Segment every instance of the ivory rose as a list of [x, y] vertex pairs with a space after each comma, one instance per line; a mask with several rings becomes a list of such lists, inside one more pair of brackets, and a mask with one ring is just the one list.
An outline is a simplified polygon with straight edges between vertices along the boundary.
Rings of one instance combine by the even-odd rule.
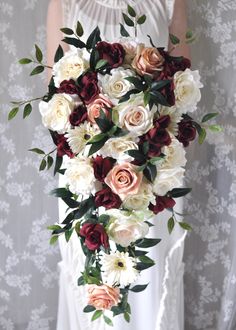
[[137, 194], [127, 196], [123, 202], [123, 206], [127, 209], [134, 210], [143, 210], [147, 209], [150, 203], [154, 203], [155, 201], [155, 197], [153, 194], [152, 189], [152, 185], [148, 183], [144, 182], [142, 182], [142, 183], [139, 190]]
[[143, 175], [142, 172], [137, 172], [136, 170], [136, 166], [130, 163], [126, 162], [125, 163], [119, 164], [114, 166], [111, 170], [106, 177], [104, 181], [112, 190], [115, 193], [123, 200], [127, 197], [125, 196], [137, 194], [139, 190], [140, 184], [141, 184]]
[[172, 190], [173, 188], [177, 188], [181, 187], [183, 183], [183, 179], [185, 170], [181, 167], [177, 167], [175, 168], [159, 169], [157, 173], [157, 175], [153, 183], [153, 192], [159, 196], [165, 196], [167, 192]]
[[109, 112], [108, 108], [111, 108], [113, 105], [110, 100], [103, 95], [104, 94], [99, 94], [93, 101], [93, 102], [88, 105], [87, 109], [88, 113], [88, 117], [91, 123], [96, 123], [95, 119], [99, 117], [100, 115], [100, 111], [102, 110], [108, 118], [109, 114]]
[[119, 302], [120, 291], [119, 288], [114, 288], [110, 286], [104, 284], [99, 286], [94, 284], [88, 286], [88, 305], [92, 305], [93, 306], [98, 310], [109, 310], [114, 306], [116, 306]]
[[153, 47], [146, 47], [142, 44], [140, 44], [137, 48], [137, 54], [134, 59], [132, 63], [132, 67], [141, 75], [145, 75], [145, 74], [153, 76], [156, 76], [159, 72], [163, 70], [164, 59], [157, 49]]

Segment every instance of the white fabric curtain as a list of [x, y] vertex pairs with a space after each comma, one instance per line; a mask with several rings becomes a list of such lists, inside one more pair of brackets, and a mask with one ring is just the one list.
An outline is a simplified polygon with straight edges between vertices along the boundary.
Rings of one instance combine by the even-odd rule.
[[[23, 121], [21, 112], [9, 125], [7, 118], [9, 107], [9, 100], [40, 96], [45, 90], [46, 79], [37, 82], [28, 77], [29, 68], [24, 69], [16, 63], [18, 58], [24, 57], [33, 51], [33, 43], [37, 43], [45, 50], [47, 0], [0, 0], [0, 132], [0, 264], [0, 329], [15, 330], [55, 330], [56, 324], [58, 285], [58, 276], [57, 263], [60, 259], [57, 247], [50, 247], [47, 226], [57, 220], [57, 201], [46, 194], [58, 184], [50, 172], [38, 174], [37, 170], [40, 159], [26, 151], [30, 148], [36, 146], [50, 151], [50, 140], [42, 126], [36, 105], [30, 119]], [[186, 272], [185, 279], [185, 308], [186, 330], [232, 330], [236, 329], [235, 308], [236, 304], [235, 223], [236, 206], [235, 202], [236, 188], [235, 126], [236, 106], [235, 88], [236, 82], [236, 50], [235, 29], [236, 5], [234, 0], [189, 0], [190, 14], [190, 26], [196, 30], [198, 38], [192, 52], [195, 67], [200, 68], [205, 86], [200, 112], [221, 112], [219, 120], [225, 129], [222, 134], [210, 135], [205, 145], [200, 148], [196, 145], [189, 150], [189, 167], [187, 175], [187, 185], [193, 187], [193, 193], [186, 199], [186, 211], [194, 229], [187, 239], [185, 253]]]

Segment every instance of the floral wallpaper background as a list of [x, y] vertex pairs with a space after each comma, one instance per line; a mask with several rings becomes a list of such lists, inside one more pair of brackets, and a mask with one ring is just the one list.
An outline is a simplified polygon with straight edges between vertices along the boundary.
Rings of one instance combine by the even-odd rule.
[[[53, 178], [51, 172], [38, 173], [39, 158], [26, 150], [36, 146], [45, 150], [51, 150], [50, 141], [46, 131], [42, 126], [36, 103], [30, 118], [23, 121], [21, 112], [10, 124], [7, 120], [10, 100], [41, 96], [45, 88], [46, 78], [43, 74], [40, 82], [27, 76], [31, 68], [20, 66], [16, 61], [34, 51], [35, 42], [45, 51], [46, 30], [45, 25], [48, 0], [0, 0], [0, 173], [0, 330], [54, 330], [56, 326], [56, 319], [58, 292], [58, 278], [57, 263], [60, 259], [58, 246], [49, 246], [49, 233], [46, 227], [56, 221], [58, 217], [57, 200], [47, 195], [57, 184], [57, 178]], [[193, 232], [187, 236], [185, 252], [185, 308], [186, 330], [234, 330], [236, 326], [235, 300], [236, 294], [236, 256], [235, 252], [236, 210], [236, 124], [236, 20], [236, 0], [188, 0], [191, 26], [196, 32], [198, 37], [192, 51], [194, 66], [200, 69], [205, 88], [199, 111], [199, 119], [204, 112], [220, 112], [221, 116], [217, 120], [225, 128], [222, 134], [209, 134], [207, 141], [201, 148], [196, 144], [190, 149], [188, 157], [189, 162], [185, 185], [193, 187], [193, 193], [187, 197], [185, 204], [186, 219], [192, 224]]]

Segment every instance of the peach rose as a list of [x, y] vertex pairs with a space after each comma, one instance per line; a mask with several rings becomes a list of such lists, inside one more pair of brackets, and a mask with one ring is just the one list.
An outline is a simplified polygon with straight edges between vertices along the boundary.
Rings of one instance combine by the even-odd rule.
[[95, 123], [95, 119], [99, 117], [100, 115], [100, 111], [103, 110], [103, 112], [107, 115], [105, 116], [109, 116], [109, 113], [108, 108], [110, 108], [114, 105], [110, 102], [110, 100], [106, 98], [103, 94], [99, 94], [97, 98], [91, 103], [89, 104], [87, 109], [88, 111], [88, 117], [91, 123]]
[[136, 170], [136, 166], [130, 163], [126, 162], [125, 163], [119, 164], [113, 167], [107, 175], [104, 181], [112, 190], [115, 193], [123, 200], [125, 199], [127, 195], [134, 195], [138, 193], [140, 185], [141, 184], [143, 175], [142, 172], [137, 172]]
[[89, 285], [88, 290], [88, 305], [92, 305], [93, 306], [98, 310], [105, 310], [110, 309], [114, 306], [116, 306], [119, 302], [120, 291], [119, 288], [114, 288], [104, 284], [100, 286], [96, 285]]
[[139, 45], [137, 49], [137, 54], [134, 59], [132, 63], [132, 67], [141, 75], [146, 75], [144, 74], [153, 75], [151, 76], [159, 74], [157, 73], [163, 70], [163, 67], [164, 59], [156, 48], [152, 47], [144, 47], [143, 45]]

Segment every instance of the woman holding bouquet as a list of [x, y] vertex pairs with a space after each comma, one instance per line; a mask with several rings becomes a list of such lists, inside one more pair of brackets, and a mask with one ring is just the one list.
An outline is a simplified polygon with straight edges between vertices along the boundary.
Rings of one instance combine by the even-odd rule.
[[[84, 27], [85, 39], [98, 24], [102, 38], [111, 42], [116, 42], [120, 35], [120, 22], [123, 22], [122, 12], [126, 12], [127, 4], [131, 5], [139, 15], [144, 14], [148, 17], [146, 23], [141, 25], [137, 37], [139, 42], [148, 44], [147, 34], [151, 36], [154, 45], [171, 50], [171, 55], [178, 56], [190, 57], [188, 46], [184, 42], [175, 48], [169, 41], [169, 33], [178, 36], [179, 40], [184, 40], [187, 28], [185, 0], [57, 0], [51, 0], [49, 4], [47, 29], [48, 41], [47, 45], [48, 51], [48, 64], [52, 65], [55, 52], [63, 36], [60, 30], [61, 26], [74, 28], [78, 19]], [[170, 236], [167, 227], [168, 211], [159, 212], [169, 205], [156, 205], [156, 215], [152, 221], [154, 225], [149, 232], [150, 237], [163, 239], [160, 244], [151, 249], [150, 256], [156, 261], [156, 265], [142, 273], [139, 280], [140, 284], [149, 283], [147, 289], [141, 293], [131, 293], [129, 299], [132, 311], [130, 324], [117, 316], [114, 320], [114, 329], [119, 330], [173, 330], [184, 330], [183, 309], [183, 265], [182, 260], [185, 232], [177, 225]], [[75, 231], [69, 242], [65, 241], [64, 237], [59, 238], [62, 257], [60, 264], [60, 286], [58, 320], [57, 330], [104, 330], [108, 328], [102, 319], [91, 322], [91, 314], [83, 313], [83, 309], [87, 304], [87, 295], [85, 287], [77, 285], [77, 280], [80, 276], [83, 269], [84, 259], [79, 240]], [[60, 203], [59, 208], [60, 222], [65, 218], [66, 206]], [[132, 47], [137, 44], [137, 40], [129, 40], [127, 47]], [[147, 63], [140, 68], [144, 71], [150, 67], [151, 63]], [[185, 160], [185, 153], [181, 149], [183, 160], [183, 167]], [[69, 49], [67, 43], [63, 45], [65, 51]], [[63, 186], [63, 175], [60, 179], [60, 186]], [[181, 212], [181, 202], [176, 208]], [[164, 182], [163, 185], [169, 185], [171, 182]]]

